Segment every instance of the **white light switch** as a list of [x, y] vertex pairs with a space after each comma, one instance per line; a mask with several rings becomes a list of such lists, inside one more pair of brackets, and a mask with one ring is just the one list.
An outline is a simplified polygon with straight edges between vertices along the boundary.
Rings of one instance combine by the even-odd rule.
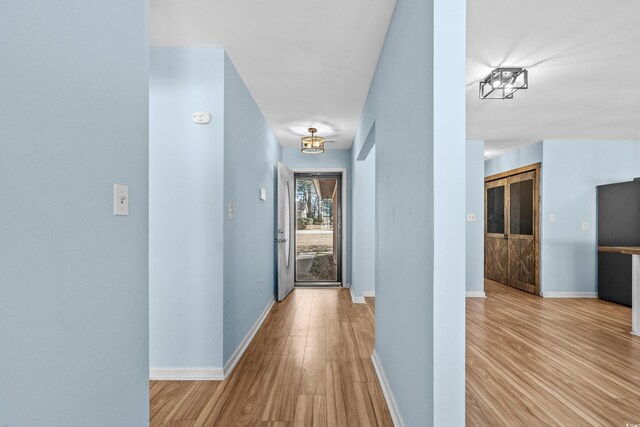
[[228, 204], [227, 215], [227, 219], [232, 220], [235, 218], [235, 206], [231, 203]]
[[265, 188], [260, 188], [260, 200], [261, 200], [265, 201], [267, 198], [267, 192]]
[[125, 216], [129, 215], [129, 190], [127, 185], [114, 184], [114, 215], [119, 216]]
[[550, 214], [549, 217], [549, 222], [555, 222], [556, 220], [556, 215], [554, 214]]
[[589, 228], [589, 223], [585, 221], [586, 222], [582, 222], [582, 230], [588, 230]]
[[467, 221], [470, 222], [474, 222], [476, 221], [476, 217], [475, 213], [468, 213], [467, 216]]

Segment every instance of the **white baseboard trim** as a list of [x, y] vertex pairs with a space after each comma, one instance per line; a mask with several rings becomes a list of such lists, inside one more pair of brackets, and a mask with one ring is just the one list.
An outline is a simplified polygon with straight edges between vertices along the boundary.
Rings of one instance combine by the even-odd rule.
[[372, 355], [372, 362], [386, 402], [394, 425], [396, 427], [405, 427], [399, 411], [396, 401], [390, 388], [375, 348]]
[[543, 292], [542, 295], [545, 298], [598, 298], [598, 292]]
[[375, 291], [365, 291], [364, 293], [364, 297], [370, 297], [375, 298]]
[[276, 301], [274, 297], [268, 304], [261, 315], [254, 324], [223, 368], [215, 367], [196, 367], [176, 368], [172, 367], [166, 368], [150, 368], [149, 376], [151, 380], [180, 381], [181, 380], [198, 380], [221, 381], [229, 377], [235, 366], [264, 321]]
[[362, 304], [366, 303], [364, 297], [357, 297], [354, 295], [353, 288], [350, 287], [350, 291], [352, 302], [352, 303], [357, 304]]
[[223, 374], [225, 379], [228, 378], [231, 373], [240, 359], [244, 352], [266, 318], [275, 303], [275, 296], [267, 305], [260, 316], [248, 332], [225, 365]]
[[223, 368], [217, 367], [187, 367], [183, 368], [150, 368], [149, 376], [151, 380], [178, 381], [190, 381], [199, 380], [220, 381], [224, 380], [224, 372]]
[[485, 298], [486, 296], [485, 292], [483, 291], [467, 291], [465, 296], [468, 298]]

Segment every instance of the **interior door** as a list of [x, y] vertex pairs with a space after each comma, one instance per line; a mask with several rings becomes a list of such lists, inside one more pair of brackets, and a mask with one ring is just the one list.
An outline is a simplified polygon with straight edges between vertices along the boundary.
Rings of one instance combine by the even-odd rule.
[[507, 179], [500, 180], [489, 182], [485, 184], [485, 277], [491, 280], [502, 283], [507, 283], [508, 275], [508, 251], [507, 238], [508, 223], [507, 200]]
[[294, 173], [282, 163], [278, 162], [278, 198], [277, 233], [276, 240], [278, 248], [278, 301], [282, 301], [294, 288], [294, 263], [293, 259], [294, 255], [295, 209], [295, 186]]
[[535, 190], [536, 171], [526, 172], [508, 178], [507, 198], [508, 214], [508, 231], [507, 235], [508, 249], [508, 273], [507, 284], [527, 292], [536, 293], [535, 256], [535, 219], [537, 216], [535, 198], [536, 188]]
[[538, 169], [530, 169], [507, 176], [503, 175], [485, 183], [485, 278], [508, 285], [533, 294], [539, 294], [538, 236], [539, 230], [539, 204]]

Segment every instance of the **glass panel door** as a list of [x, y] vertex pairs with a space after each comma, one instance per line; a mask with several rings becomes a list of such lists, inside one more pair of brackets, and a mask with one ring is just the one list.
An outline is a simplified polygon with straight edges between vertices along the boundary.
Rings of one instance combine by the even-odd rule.
[[340, 176], [321, 174], [298, 174], [296, 180], [296, 282], [340, 282], [340, 244], [341, 240], [340, 213]]

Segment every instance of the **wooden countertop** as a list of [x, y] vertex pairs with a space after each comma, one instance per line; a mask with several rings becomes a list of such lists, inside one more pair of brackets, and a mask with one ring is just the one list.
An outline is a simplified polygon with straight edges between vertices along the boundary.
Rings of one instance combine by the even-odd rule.
[[621, 254], [640, 255], [640, 247], [630, 247], [610, 246], [599, 246], [598, 249], [599, 252], [616, 253]]

